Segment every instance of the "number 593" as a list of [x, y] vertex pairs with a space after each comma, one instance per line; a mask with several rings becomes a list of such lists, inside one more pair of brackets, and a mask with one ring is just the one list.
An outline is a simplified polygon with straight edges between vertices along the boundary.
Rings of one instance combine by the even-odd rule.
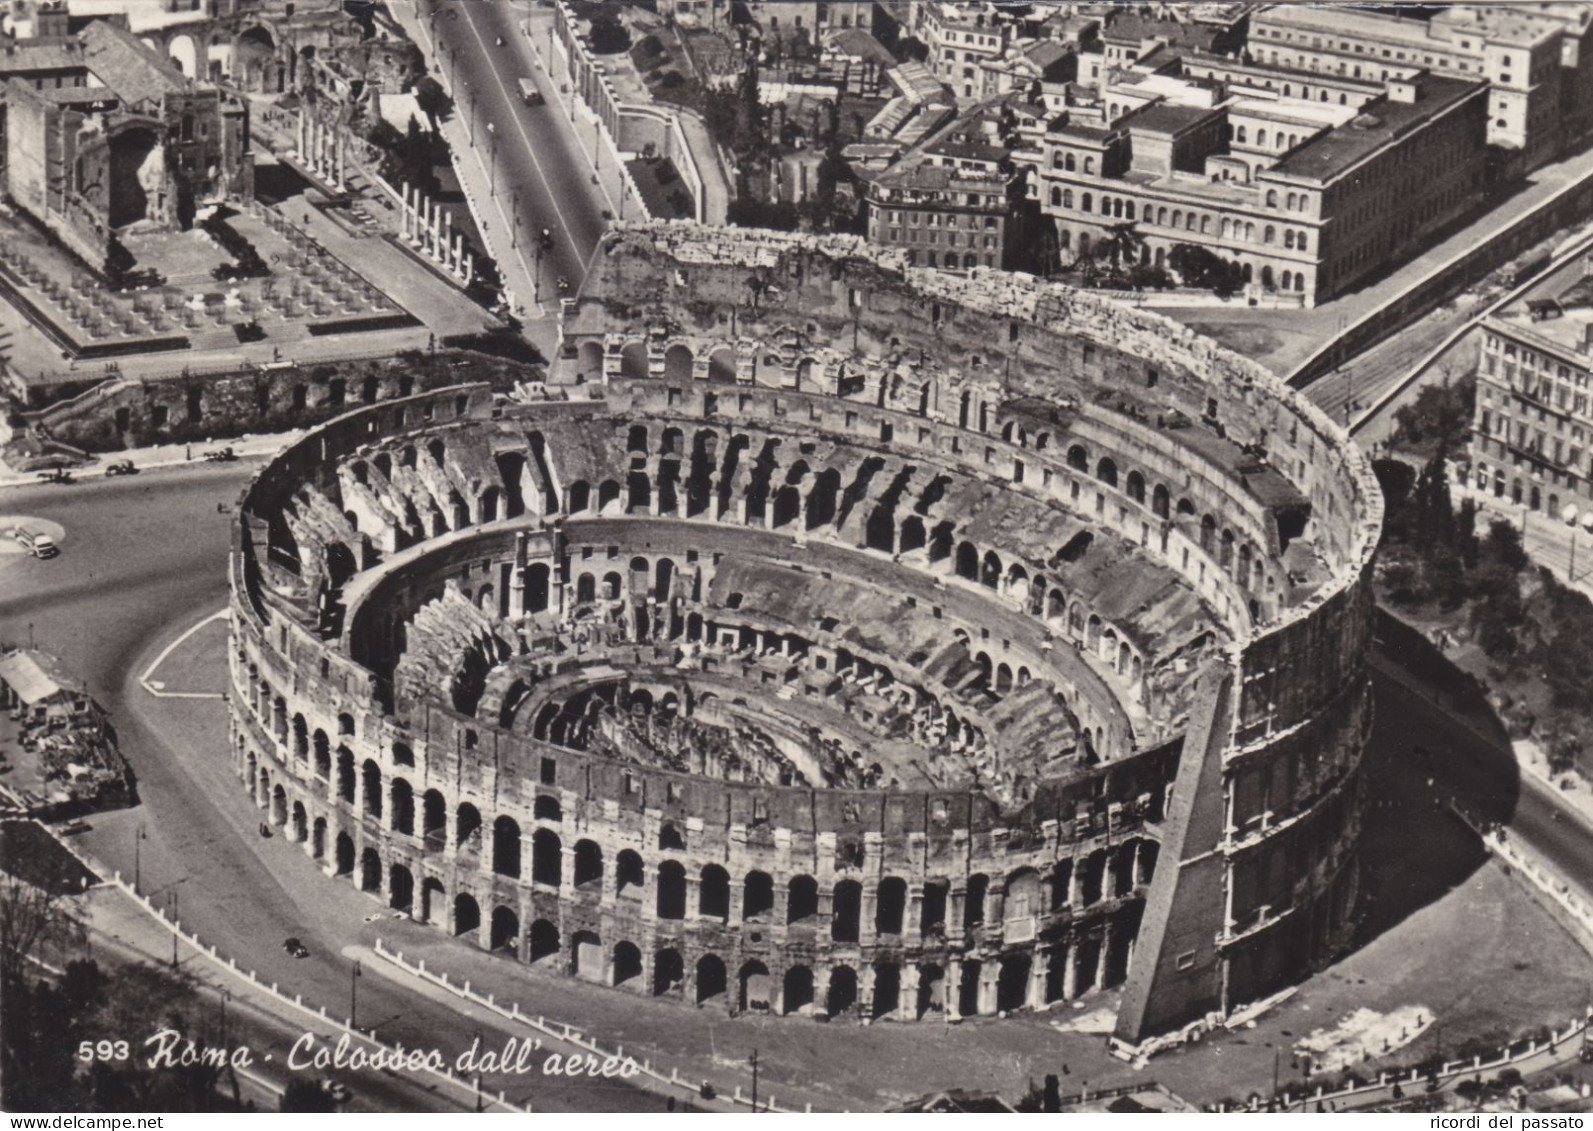
[[124, 1040], [114, 1041], [110, 1040], [90, 1041], [85, 1040], [80, 1043], [76, 1054], [78, 1059], [87, 1062], [128, 1059], [130, 1055], [129, 1043]]

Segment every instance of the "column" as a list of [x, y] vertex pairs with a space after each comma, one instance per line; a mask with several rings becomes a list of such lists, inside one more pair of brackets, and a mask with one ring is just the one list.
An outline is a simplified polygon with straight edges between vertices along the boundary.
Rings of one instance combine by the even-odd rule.
[[525, 615], [525, 574], [527, 559], [527, 533], [523, 532], [516, 532], [514, 562], [511, 572], [511, 595], [509, 607], [513, 615]]
[[[948, 960], [943, 978], [943, 988], [942, 993], [945, 1009], [945, 1014], [948, 1021], [955, 1021], [961, 1019], [960, 1008], [961, 1001], [962, 963], [957, 957]], [[958, 898], [960, 904], [960, 894]]]
[[826, 966], [821, 967], [816, 964], [813, 970], [813, 979], [814, 995], [812, 1011], [814, 1017], [828, 1017], [828, 998], [830, 975], [830, 968]]
[[1050, 955], [1050, 949], [1037, 947], [1034, 949], [1031, 963], [1030, 974], [1026, 997], [1026, 1003], [1029, 1008], [1039, 1010], [1046, 1006], [1046, 986]]
[[996, 961], [986, 961], [981, 965], [978, 989], [978, 1012], [982, 1015], [994, 1015], [998, 1010], [1000, 962]]
[[1109, 920], [1103, 924], [1100, 950], [1097, 965], [1095, 988], [1100, 989], [1105, 987], [1107, 977], [1109, 958], [1113, 932], [1111, 923]]
[[898, 1009], [898, 1018], [905, 1020], [916, 1020], [918, 1016], [918, 997], [921, 977], [919, 968], [916, 964], [903, 963], [900, 970]]
[[1078, 949], [1076, 943], [1069, 943], [1066, 947], [1062, 995], [1063, 1001], [1072, 1001], [1077, 995], [1078, 964]]
[[[657, 886], [657, 866], [644, 861], [642, 868], [641, 918], [646, 923], [656, 923], [658, 891]], [[644, 960], [650, 970], [652, 954], [651, 946]], [[649, 990], [652, 984], [649, 978]]]

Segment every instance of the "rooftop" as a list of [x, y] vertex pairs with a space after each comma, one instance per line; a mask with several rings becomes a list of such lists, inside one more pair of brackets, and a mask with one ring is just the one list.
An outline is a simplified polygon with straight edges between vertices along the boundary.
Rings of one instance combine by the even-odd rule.
[[1156, 133], [1174, 135], [1184, 132], [1221, 113], [1218, 109], [1177, 106], [1160, 103], [1148, 107], [1132, 116], [1127, 123], [1133, 133]]
[[1481, 83], [1432, 75], [1422, 79], [1418, 100], [1408, 103], [1385, 98], [1368, 104], [1345, 125], [1322, 134], [1288, 154], [1275, 166], [1263, 174], [1326, 181], [1340, 174], [1393, 141], [1468, 98], [1485, 93], [1487, 87]]
[[[1560, 30], [1564, 22], [1549, 16], [1535, 15], [1512, 6], [1453, 7], [1427, 21], [1395, 16], [1343, 5], [1320, 7], [1279, 3], [1258, 14], [1258, 21], [1323, 33], [1372, 38], [1417, 49], [1449, 45], [1455, 32], [1474, 31], [1492, 41], [1521, 46], [1536, 43]], [[1331, 50], [1333, 43], [1324, 45]]]
[[55, 698], [58, 694], [81, 694], [82, 688], [62, 674], [55, 659], [42, 652], [21, 650], [0, 657], [0, 681], [29, 706]]
[[193, 89], [192, 82], [170, 63], [148, 47], [128, 30], [100, 19], [88, 25], [80, 35], [89, 69], [124, 102], [132, 104], [159, 100], [167, 94], [185, 93]]
[[1532, 288], [1523, 296], [1494, 312], [1488, 321], [1514, 336], [1579, 356], [1584, 366], [1593, 364], [1585, 349], [1589, 334], [1593, 329], [1593, 279], [1584, 274], [1585, 266], [1572, 270], [1567, 280], [1564, 272], [1557, 271]]

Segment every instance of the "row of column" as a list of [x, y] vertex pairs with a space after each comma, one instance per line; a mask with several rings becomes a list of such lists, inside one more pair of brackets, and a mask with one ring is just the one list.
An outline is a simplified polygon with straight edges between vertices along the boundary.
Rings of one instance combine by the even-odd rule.
[[475, 279], [475, 258], [468, 252], [464, 235], [454, 230], [452, 213], [421, 192], [420, 188], [406, 183], [400, 186], [401, 210], [401, 237], [407, 245], [434, 262], [463, 286], [469, 286]]
[[297, 121], [296, 151], [301, 162], [308, 168], [342, 190], [347, 183], [347, 159], [345, 130], [331, 127], [300, 108]]

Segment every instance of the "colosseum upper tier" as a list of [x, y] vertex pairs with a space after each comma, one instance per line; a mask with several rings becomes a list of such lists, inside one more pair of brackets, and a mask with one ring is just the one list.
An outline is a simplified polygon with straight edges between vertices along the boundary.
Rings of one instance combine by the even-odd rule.
[[546, 395], [503, 400], [474, 384], [366, 406], [311, 432], [267, 465], [247, 490], [234, 533], [231, 666], [235, 761], [259, 805], [317, 860], [414, 917], [520, 960], [631, 992], [787, 1014], [952, 1018], [1039, 1007], [1122, 984], [1117, 1037], [1136, 1044], [1261, 998], [1334, 957], [1353, 933], [1369, 687], [1363, 657], [1381, 499], [1367, 462], [1337, 427], [1266, 371], [1167, 320], [1020, 275], [939, 275], [851, 239], [650, 224], [607, 235], [579, 298], [567, 304]]

